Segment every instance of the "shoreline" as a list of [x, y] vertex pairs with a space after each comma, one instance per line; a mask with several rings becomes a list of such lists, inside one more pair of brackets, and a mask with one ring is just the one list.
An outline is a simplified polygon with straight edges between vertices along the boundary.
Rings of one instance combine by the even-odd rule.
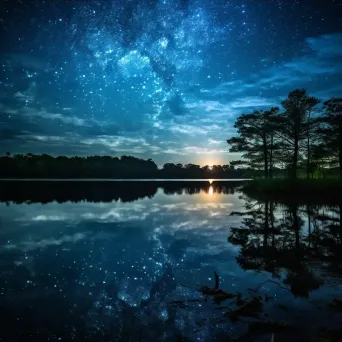
[[294, 180], [288, 179], [265, 179], [253, 180], [244, 184], [242, 191], [248, 196], [255, 199], [264, 200], [270, 199], [284, 203], [327, 203], [342, 203], [342, 180], [338, 178], [321, 178], [319, 179], [298, 179]]

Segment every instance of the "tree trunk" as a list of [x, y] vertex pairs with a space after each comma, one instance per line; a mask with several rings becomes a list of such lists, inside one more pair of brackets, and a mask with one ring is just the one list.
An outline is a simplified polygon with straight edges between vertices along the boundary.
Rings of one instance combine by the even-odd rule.
[[265, 213], [264, 230], [264, 236], [263, 247], [266, 248], [267, 246], [268, 239], [268, 235], [269, 217], [269, 203], [267, 200], [265, 203], [264, 215]]
[[269, 167], [269, 178], [272, 179], [273, 177], [273, 171], [272, 173], [273, 165], [273, 133], [271, 136], [270, 156]]
[[311, 248], [311, 216], [309, 207], [307, 204], [307, 209], [308, 225], [308, 236], [309, 244], [309, 248]]
[[310, 177], [310, 137], [308, 132], [307, 145], [307, 165], [306, 172], [307, 170], [306, 175], [308, 180]]
[[342, 203], [340, 203], [339, 206], [339, 222], [340, 230], [339, 228], [340, 242], [342, 246]]
[[310, 111], [309, 111], [308, 115], [308, 119], [307, 126], [308, 124], [307, 131], [307, 161], [306, 174], [308, 180], [310, 177], [310, 130], [311, 118]]
[[299, 145], [298, 138], [296, 135], [295, 142], [294, 152], [293, 159], [291, 174], [291, 177], [294, 179], [298, 178], [297, 177], [297, 169], [298, 159]]
[[339, 165], [340, 177], [342, 180], [342, 127], [340, 127], [340, 133], [339, 140], [340, 144], [339, 149]]
[[299, 231], [300, 227], [299, 226], [298, 209], [297, 205], [293, 205], [291, 209], [292, 213], [293, 221], [293, 226], [295, 234], [295, 240], [296, 248], [296, 252], [299, 252], [300, 248], [300, 236]]
[[270, 217], [271, 225], [272, 241], [272, 246], [274, 249], [275, 244], [275, 240], [274, 223], [274, 205], [273, 201], [270, 201]]
[[268, 158], [267, 154], [268, 152], [266, 138], [264, 135], [263, 139], [264, 155], [264, 171], [265, 179], [269, 178], [268, 177]]

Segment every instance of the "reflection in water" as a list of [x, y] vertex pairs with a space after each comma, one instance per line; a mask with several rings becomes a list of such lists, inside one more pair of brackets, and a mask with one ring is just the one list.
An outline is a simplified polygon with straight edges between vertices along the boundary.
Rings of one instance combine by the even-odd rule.
[[212, 181], [209, 185], [207, 180], [203, 181], [193, 181], [189, 182], [179, 181], [154, 181], [150, 182], [124, 181], [120, 182], [102, 181], [26, 181], [0, 181], [0, 202], [28, 203], [35, 203], [37, 202], [46, 203], [54, 201], [61, 203], [69, 201], [108, 202], [114, 201], [129, 202], [144, 198], [151, 198], [155, 196], [158, 190], [162, 190], [166, 194], [196, 194], [211, 191], [218, 194], [231, 194], [242, 185], [243, 181]]
[[[257, 202], [240, 193], [237, 186], [215, 182], [151, 184], [147, 182], [143, 184], [138, 183], [69, 185], [57, 184], [40, 186], [23, 184], [20, 189], [12, 185], [12, 191], [1, 195], [1, 200], [11, 204], [0, 203], [0, 261], [1, 310], [7, 314], [3, 315], [1, 335], [5, 340], [45, 341], [49, 340], [112, 341], [116, 340], [131, 341], [223, 341], [243, 335], [248, 327], [252, 330], [258, 327], [256, 341], [270, 340], [274, 330], [285, 322], [292, 327], [291, 336], [276, 331], [276, 342], [292, 340], [305, 341], [316, 335], [319, 327], [337, 329], [340, 322], [337, 312], [342, 294], [340, 286], [342, 251], [341, 206], [283, 205], [271, 201]], [[262, 303], [258, 317], [245, 316], [237, 323], [223, 315], [231, 309], [218, 310], [217, 303], [224, 307], [249, 304], [250, 289], [257, 289]], [[198, 292], [198, 284], [214, 286], [215, 281], [214, 270], [220, 275], [219, 285], [225, 292], [226, 299], [221, 298], [214, 303]], [[334, 303], [334, 312], [330, 312], [328, 302]], [[181, 307], [170, 304], [182, 303]]]
[[244, 217], [240, 228], [232, 228], [232, 232], [228, 240], [231, 243], [242, 247], [236, 259], [239, 265], [246, 270], [256, 270], [268, 272], [275, 278], [282, 279], [284, 284], [288, 285], [295, 296], [302, 297], [308, 297], [310, 292], [316, 290], [326, 282], [326, 275], [341, 277], [342, 271], [340, 262], [342, 255], [341, 207], [298, 206], [297, 204], [277, 206], [271, 201], [256, 203], [246, 201], [246, 211], [242, 213], [231, 213], [235, 215], [240, 215]]

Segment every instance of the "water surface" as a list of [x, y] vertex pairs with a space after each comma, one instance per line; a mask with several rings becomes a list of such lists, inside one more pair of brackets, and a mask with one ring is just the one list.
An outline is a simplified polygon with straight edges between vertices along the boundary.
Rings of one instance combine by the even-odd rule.
[[[245, 196], [239, 189], [239, 183], [217, 182], [198, 182], [152, 183], [124, 182], [110, 185], [57, 183], [2, 185], [0, 209], [0, 278], [2, 320], [1, 337], [6, 340], [21, 341], [73, 340], [78, 341], [185, 341], [221, 341], [242, 336], [253, 322], [280, 322], [290, 327], [276, 332], [277, 340], [311, 340], [320, 333], [319, 328], [338, 329], [342, 318], [339, 312], [330, 305], [334, 299], [342, 299], [342, 288], [340, 284], [342, 247], [340, 206], [310, 206], [290, 204], [278, 204], [272, 201], [257, 202]], [[200, 290], [202, 286], [215, 287], [215, 271], [219, 277], [219, 288], [231, 294], [240, 292], [245, 303], [255, 296], [262, 304], [262, 310], [252, 317], [243, 315], [236, 320], [229, 316], [229, 312], [238, 308], [231, 298], [216, 305], [210, 296], [204, 296]], [[270, 340], [273, 330], [254, 335], [257, 340]]]

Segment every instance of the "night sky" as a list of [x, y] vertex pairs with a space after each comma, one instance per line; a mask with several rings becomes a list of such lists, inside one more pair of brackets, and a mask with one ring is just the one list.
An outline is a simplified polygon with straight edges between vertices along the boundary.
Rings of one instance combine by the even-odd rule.
[[276, 105], [293, 89], [305, 87], [309, 93], [322, 99], [342, 95], [342, 0], [250, 0], [246, 1], [232, 0], [99, 0], [75, 1], [10, 0], [1, 2], [0, 23], [0, 153], [45, 153], [55, 155], [132, 155], [143, 158], [152, 158], [159, 166], [168, 161], [185, 163], [222, 164], [238, 157], [229, 153], [226, 140], [234, 134], [234, 121], [238, 114]]

